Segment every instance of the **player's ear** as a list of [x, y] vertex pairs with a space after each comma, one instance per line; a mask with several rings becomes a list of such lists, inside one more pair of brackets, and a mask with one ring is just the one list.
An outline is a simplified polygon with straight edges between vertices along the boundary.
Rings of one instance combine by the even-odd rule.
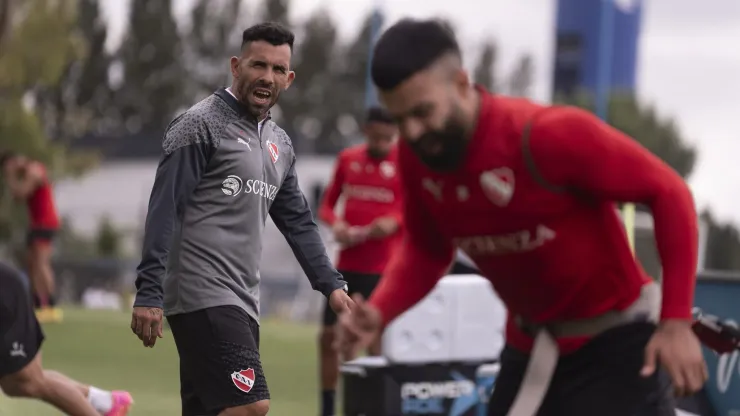
[[458, 68], [455, 72], [453, 80], [455, 84], [458, 91], [461, 95], [466, 93], [470, 90], [471, 83], [469, 75], [463, 68]]
[[230, 59], [230, 67], [232, 75], [235, 79], [239, 78], [240, 74], [239, 70], [240, 58], [236, 57], [237, 56], [232, 56]]
[[294, 71], [289, 71], [288, 73], [288, 77], [284, 90], [287, 90], [291, 85], [294, 80], [296, 75]]

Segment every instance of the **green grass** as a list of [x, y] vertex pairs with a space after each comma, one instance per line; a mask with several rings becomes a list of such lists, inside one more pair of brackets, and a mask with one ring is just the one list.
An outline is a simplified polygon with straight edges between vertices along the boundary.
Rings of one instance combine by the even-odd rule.
[[[179, 392], [178, 360], [171, 333], [167, 332], [153, 349], [144, 348], [129, 328], [130, 314], [121, 312], [66, 309], [64, 323], [45, 325], [46, 340], [43, 349], [43, 364], [45, 368], [58, 370], [79, 381], [106, 389], [121, 389], [130, 391], [136, 402], [130, 416], [176, 415], [180, 413]], [[261, 327], [261, 356], [272, 398], [270, 415], [284, 416], [317, 414], [317, 379], [316, 326], [267, 321]], [[28, 400], [10, 399], [0, 394], [0, 416], [41, 416], [60, 415], [58, 411], [44, 404]]]

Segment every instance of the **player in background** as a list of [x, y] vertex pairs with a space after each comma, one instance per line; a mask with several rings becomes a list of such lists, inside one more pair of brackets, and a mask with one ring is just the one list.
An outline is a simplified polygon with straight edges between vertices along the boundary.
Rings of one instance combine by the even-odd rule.
[[[368, 110], [363, 131], [366, 138], [366, 143], [345, 149], [339, 154], [332, 180], [327, 189], [319, 211], [320, 220], [332, 227], [334, 237], [341, 247], [336, 267], [347, 281], [351, 294], [358, 293], [368, 298], [374, 289], [387, 262], [399, 243], [401, 219], [400, 181], [397, 170], [397, 149], [396, 142], [398, 130], [389, 114], [381, 108], [376, 107]], [[322, 327], [319, 340], [322, 398], [321, 416], [334, 416], [335, 394], [339, 373], [339, 357], [334, 347], [337, 317], [327, 302], [324, 310]], [[368, 347], [368, 355], [380, 355], [380, 337]], [[334, 212], [340, 197], [344, 199], [343, 213], [338, 215]]]
[[54, 272], [51, 265], [52, 241], [60, 226], [60, 221], [56, 211], [52, 187], [45, 168], [43, 164], [29, 159], [21, 155], [6, 151], [0, 158], [0, 163], [6, 185], [16, 200], [27, 203], [30, 226], [27, 238], [27, 272], [30, 278], [34, 302], [37, 312], [38, 319], [42, 322], [58, 321], [62, 320], [62, 311], [56, 307]]
[[34, 314], [30, 295], [19, 271], [0, 262], [0, 388], [3, 393], [11, 397], [36, 399], [41, 400], [72, 416], [125, 416], [133, 402], [130, 393], [122, 391], [107, 391], [77, 382], [56, 371], [46, 370], [42, 367], [41, 348], [44, 338], [43, 332]]
[[[404, 201], [404, 243], [385, 271], [380, 283], [367, 304], [357, 297], [353, 313], [340, 315], [342, 347], [349, 354], [376, 338], [384, 326], [429, 294], [448, 267], [458, 247], [470, 256], [508, 308], [507, 345], [501, 355], [501, 369], [489, 406], [489, 416], [567, 415], [572, 416], [675, 415], [672, 387], [679, 396], [699, 391], [708, 377], [699, 342], [691, 329], [698, 245], [697, 217], [691, 193], [680, 175], [638, 143], [580, 108], [541, 106], [525, 99], [495, 96], [471, 84], [453, 33], [437, 22], [405, 19], [388, 28], [375, 46], [371, 72], [383, 103], [400, 125], [399, 161]], [[662, 263], [662, 287], [649, 278], [632, 254], [614, 202], [637, 202], [652, 209], [656, 240]]]

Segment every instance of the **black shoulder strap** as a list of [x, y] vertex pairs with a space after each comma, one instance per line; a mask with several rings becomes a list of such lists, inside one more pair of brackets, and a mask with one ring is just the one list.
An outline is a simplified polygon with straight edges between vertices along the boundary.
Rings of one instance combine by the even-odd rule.
[[530, 143], [532, 127], [534, 120], [532, 119], [525, 124], [522, 135], [522, 152], [525, 164], [529, 173], [538, 184], [548, 191], [555, 193], [561, 193], [566, 191], [565, 187], [558, 186], [551, 183], [544, 178], [538, 169], [534, 160], [531, 150]]

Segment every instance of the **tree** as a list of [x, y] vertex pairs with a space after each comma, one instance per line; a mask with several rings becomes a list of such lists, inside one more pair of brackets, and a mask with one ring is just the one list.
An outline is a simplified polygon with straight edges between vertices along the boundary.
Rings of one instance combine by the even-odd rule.
[[83, 135], [93, 128], [99, 130], [105, 126], [105, 120], [110, 101], [111, 93], [108, 83], [108, 73], [110, 58], [105, 49], [107, 37], [107, 27], [100, 15], [98, 0], [77, 0], [77, 16], [74, 32], [80, 42], [79, 47], [70, 51], [59, 81], [53, 85], [39, 86], [33, 90], [38, 113], [46, 132], [53, 140], [67, 144], [74, 139]]
[[242, 0], [197, 0], [191, 14], [192, 29], [185, 35], [183, 45], [185, 62], [189, 80], [193, 83], [193, 97], [202, 97], [211, 93], [219, 87], [230, 84], [230, 76], [228, 70], [228, 59], [238, 51], [241, 43], [241, 32], [244, 28], [238, 24], [243, 20]]
[[324, 151], [329, 147], [335, 130], [337, 113], [336, 108], [332, 103], [342, 93], [333, 85], [334, 77], [335, 48], [337, 33], [334, 23], [326, 10], [320, 9], [314, 13], [302, 27], [304, 33], [296, 49], [293, 60], [293, 67], [297, 75], [292, 86], [283, 94], [279, 106], [281, 117], [299, 148], [312, 147], [309, 142], [314, 144], [315, 151]]
[[0, 47], [3, 41], [9, 30], [10, 23], [11, 7], [11, 0], [0, 0]]
[[[685, 179], [689, 178], [695, 165], [697, 151], [695, 147], [687, 142], [673, 119], [660, 117], [654, 107], [641, 104], [632, 93], [617, 92], [612, 95], [609, 105], [607, 121], [613, 126], [636, 140], [668, 164]], [[734, 225], [717, 221], [708, 210], [700, 216], [708, 225], [706, 268], [711, 269], [740, 271], [740, 257], [736, 254], [740, 252], [740, 233]], [[562, 96], [555, 99], [560, 102], [591, 110], [595, 107], [589, 95], [581, 92], [566, 100]], [[651, 259], [657, 265], [657, 252], [653, 244], [643, 244], [637, 248], [638, 257], [642, 259]], [[646, 207], [637, 207], [644, 211]]]
[[87, 45], [87, 52], [84, 60], [77, 62], [79, 75], [76, 80], [77, 84], [76, 104], [80, 106], [90, 106], [100, 112], [107, 110], [106, 105], [110, 99], [111, 93], [108, 81], [108, 73], [112, 58], [105, 48], [108, 37], [107, 26], [100, 12], [99, 0], [79, 0], [79, 13], [77, 25], [77, 29], [81, 34]]
[[514, 69], [508, 78], [508, 91], [510, 95], [521, 97], [529, 97], [531, 87], [533, 82], [534, 74], [534, 67], [533, 58], [528, 54], [520, 57]]
[[333, 80], [333, 87], [334, 93], [330, 105], [334, 115], [335, 124], [325, 137], [323, 135], [319, 148], [323, 152], [330, 153], [335, 152], [351, 143], [352, 139], [356, 139], [360, 135], [359, 127], [362, 123], [364, 118], [366, 100], [368, 71], [372, 30], [373, 32], [374, 19], [378, 18], [382, 20], [382, 16], [375, 16], [371, 11], [365, 18], [362, 25], [353, 40], [346, 45], [337, 45], [336, 68]]
[[186, 83], [186, 75], [182, 61], [182, 47], [176, 23], [171, 11], [171, 0], [150, 1], [146, 0], [132, 0], [130, 12], [127, 36], [119, 52], [119, 57], [123, 67], [125, 86], [115, 92], [115, 103], [120, 109], [121, 121], [129, 132], [164, 130], [178, 110], [189, 101], [184, 95]]
[[69, 218], [62, 218], [60, 228], [55, 239], [57, 243], [57, 255], [63, 259], [85, 259], [94, 258], [99, 255], [99, 249], [94, 238], [84, 236], [76, 233], [71, 223]]
[[497, 48], [495, 42], [489, 40], [484, 43], [478, 62], [474, 70], [474, 82], [483, 86], [489, 91], [494, 92], [497, 90], [496, 79], [496, 70]]
[[101, 219], [96, 239], [97, 251], [100, 256], [107, 257], [119, 257], [121, 254], [121, 241], [122, 237], [121, 233], [114, 225], [109, 217], [106, 216]]
[[291, 23], [289, 19], [290, 0], [265, 0], [262, 6], [261, 19], [262, 21], [279, 23], [287, 27], [291, 27]]
[[736, 227], [730, 223], [722, 223], [716, 219], [708, 209], [701, 214], [701, 218], [706, 221], [709, 227], [708, 231], [705, 264], [705, 269], [717, 270], [740, 271], [740, 244], [740, 233]]

